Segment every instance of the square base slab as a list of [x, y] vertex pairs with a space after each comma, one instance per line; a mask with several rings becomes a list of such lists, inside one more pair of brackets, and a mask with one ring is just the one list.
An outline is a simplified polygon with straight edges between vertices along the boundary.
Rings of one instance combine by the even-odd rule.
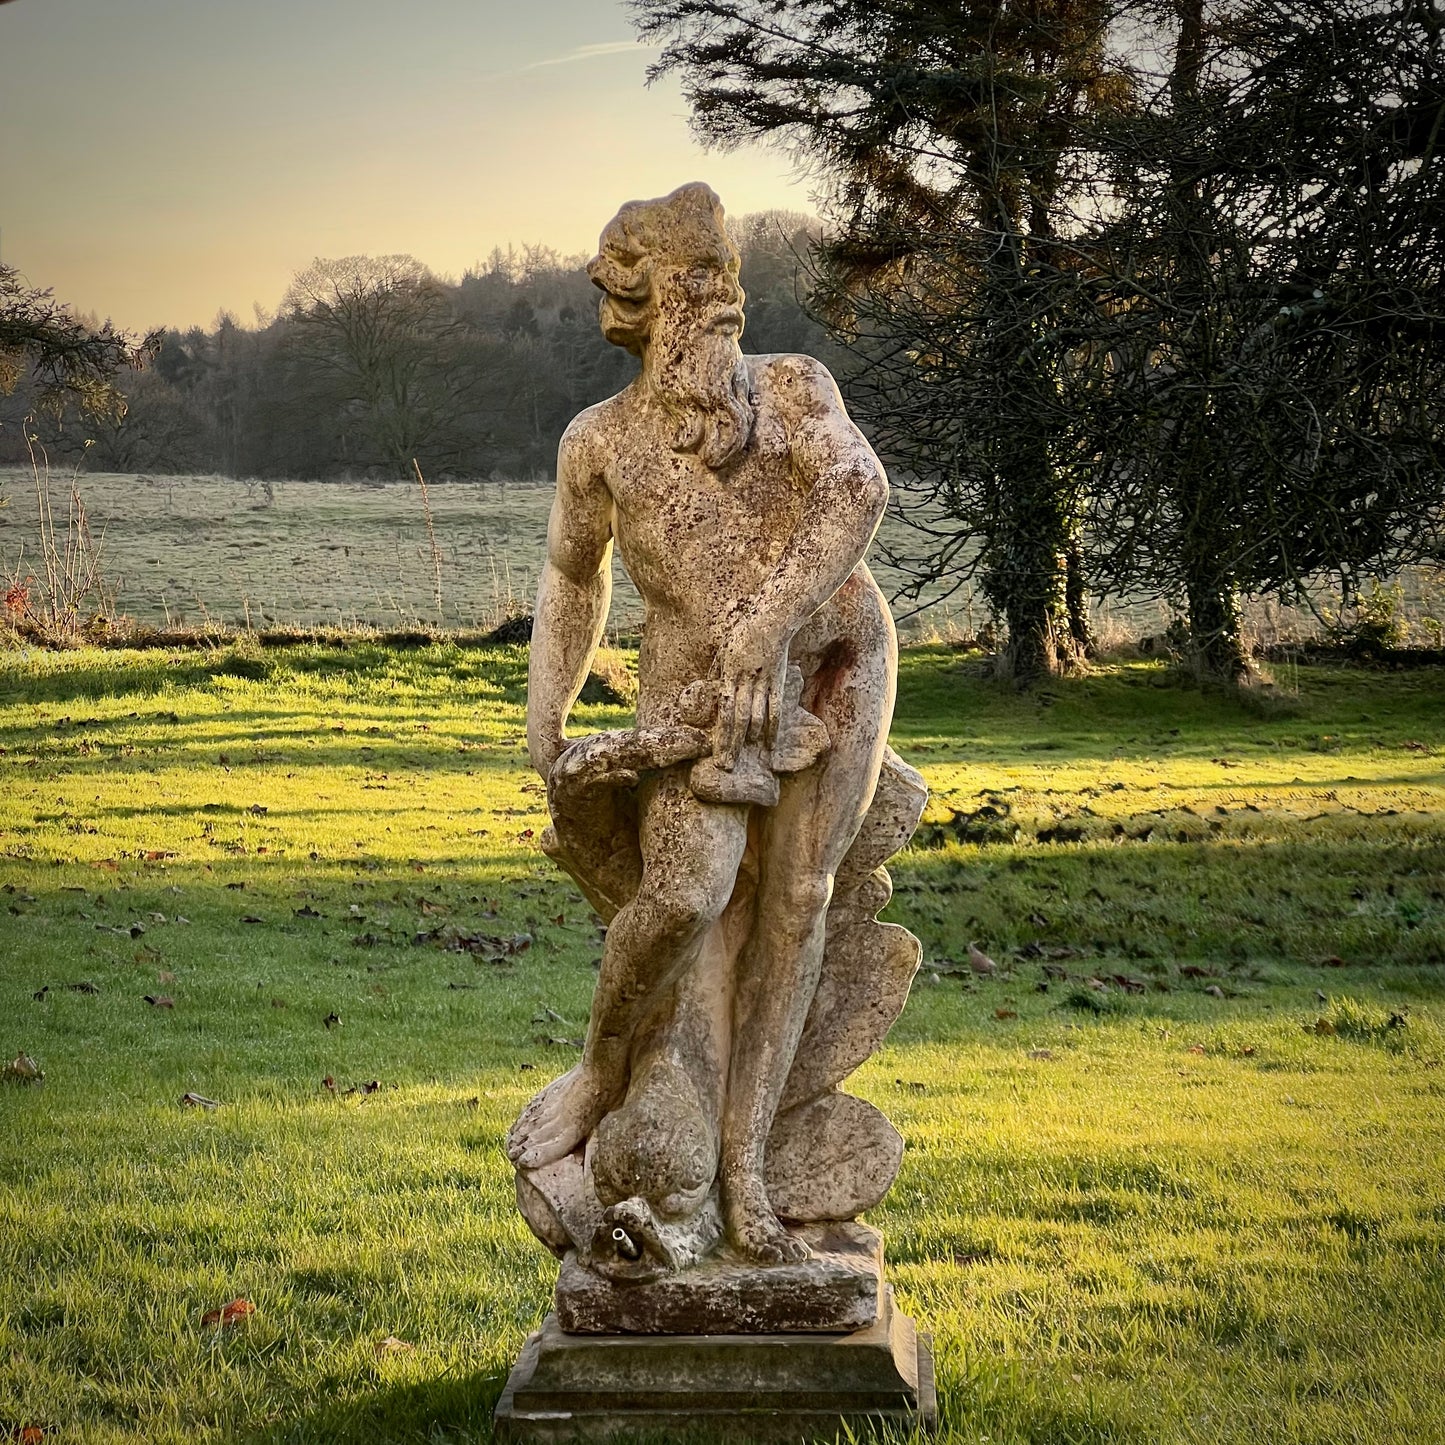
[[882, 1423], [904, 1430], [936, 1428], [937, 1410], [930, 1343], [909, 1318], [894, 1309], [889, 1290], [880, 1317], [867, 1328], [844, 1335], [796, 1334], [710, 1335], [568, 1335], [552, 1314], [525, 1345], [494, 1413], [498, 1439], [519, 1442], [601, 1441], [630, 1434], [791, 1441], [815, 1436], [833, 1440], [844, 1423], [857, 1434]]
[[614, 1283], [581, 1266], [571, 1252], [565, 1257], [556, 1285], [555, 1308], [560, 1330], [569, 1334], [713, 1334], [851, 1333], [866, 1328], [881, 1316], [884, 1300], [881, 1234], [864, 1224], [845, 1222], [801, 1226], [792, 1231], [809, 1245], [810, 1257], [798, 1264], [762, 1267], [720, 1255], [682, 1272], [647, 1283]]

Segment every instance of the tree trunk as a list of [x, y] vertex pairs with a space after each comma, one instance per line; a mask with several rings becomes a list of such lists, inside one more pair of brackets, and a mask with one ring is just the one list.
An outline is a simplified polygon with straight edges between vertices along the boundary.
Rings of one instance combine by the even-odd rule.
[[1070, 639], [1075, 656], [1080, 660], [1095, 656], [1096, 642], [1089, 613], [1087, 588], [1079, 542], [1076, 535], [1070, 539], [1065, 551], [1065, 599]]
[[1243, 638], [1241, 602], [1237, 585], [1228, 568], [1221, 563], [1222, 549], [1212, 544], [1206, 528], [1185, 538], [1186, 591], [1192, 662], [1203, 685], [1234, 686], [1249, 676], [1250, 666]]
[[1022, 689], [1070, 670], [1082, 656], [1072, 634], [1069, 617], [1067, 552], [1070, 518], [1066, 497], [1044, 448], [1022, 445], [1003, 479], [1003, 513], [987, 548], [984, 581], [985, 592], [1007, 623], [1008, 637], [996, 660], [995, 676]]
[[1076, 531], [1071, 489], [1061, 480], [1053, 453], [1049, 418], [1056, 403], [1055, 380], [1032, 346], [1040, 299], [1024, 265], [1025, 239], [999, 204], [1000, 243], [989, 258], [990, 283], [981, 299], [989, 314], [994, 372], [1010, 382], [992, 426], [997, 428], [990, 440], [996, 488], [984, 554], [983, 585], [990, 602], [1007, 623], [1008, 639], [996, 658], [995, 676], [1022, 689], [1071, 669], [1080, 657], [1070, 625], [1067, 551]]

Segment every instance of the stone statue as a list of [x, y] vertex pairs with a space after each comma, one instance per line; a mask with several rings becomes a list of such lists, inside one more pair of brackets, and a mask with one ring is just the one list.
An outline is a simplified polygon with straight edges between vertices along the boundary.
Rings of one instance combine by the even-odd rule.
[[[848, 1221], [880, 1200], [898, 1171], [903, 1142], [881, 1113], [837, 1086], [876, 1049], [904, 1004], [921, 949], [911, 933], [875, 920], [892, 890], [883, 862], [912, 836], [927, 794], [921, 779], [885, 744], [896, 692], [896, 638], [886, 603], [862, 560], [885, 509], [887, 479], [823, 365], [803, 355], [743, 355], [739, 260], [712, 190], [692, 183], [659, 200], [628, 203], [606, 228], [588, 273], [600, 290], [603, 334], [641, 359], [640, 375], [622, 393], [579, 414], [563, 437], [532, 640], [528, 706], [529, 755], [546, 783], [553, 824], [542, 842], [609, 925], [581, 1061], [531, 1100], [507, 1138], [523, 1215], [546, 1245], [609, 1282], [655, 1282], [712, 1258], [755, 1268], [802, 1264], [821, 1221]], [[613, 541], [646, 606], [636, 728], [568, 741], [564, 729], [607, 618]]]

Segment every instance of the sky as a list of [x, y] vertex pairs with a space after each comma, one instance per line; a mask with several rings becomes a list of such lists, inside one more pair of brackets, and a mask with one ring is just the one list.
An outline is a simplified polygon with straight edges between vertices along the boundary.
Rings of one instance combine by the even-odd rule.
[[0, 0], [0, 258], [74, 307], [133, 330], [210, 324], [223, 308], [247, 325], [277, 306], [292, 275], [318, 257], [409, 252], [440, 273], [456, 277], [500, 246], [542, 243], [565, 254], [592, 253], [599, 231], [623, 201], [665, 193], [686, 180], [708, 180], [733, 215], [775, 208], [810, 211], [810, 191], [777, 150], [705, 151], [689, 132], [686, 106], [675, 81], [646, 87], [644, 72], [655, 51], [639, 45], [619, 0], [54, 0]]

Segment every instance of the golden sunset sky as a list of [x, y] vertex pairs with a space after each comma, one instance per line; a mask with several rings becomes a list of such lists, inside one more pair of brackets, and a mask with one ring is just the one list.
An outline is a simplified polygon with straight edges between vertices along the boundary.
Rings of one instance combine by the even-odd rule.
[[566, 254], [592, 251], [598, 232], [624, 199], [660, 194], [689, 179], [707, 179], [734, 215], [772, 208], [812, 210], [808, 188], [774, 150], [706, 153], [688, 133], [685, 104], [674, 82], [645, 88], [644, 68], [655, 52], [638, 46], [620, 0], [7, 0], [0, 13], [0, 258], [75, 307], [133, 329], [210, 323], [223, 308], [254, 325], [254, 305], [275, 309], [292, 274], [319, 256], [405, 252], [454, 277], [501, 245], [543, 242]]

